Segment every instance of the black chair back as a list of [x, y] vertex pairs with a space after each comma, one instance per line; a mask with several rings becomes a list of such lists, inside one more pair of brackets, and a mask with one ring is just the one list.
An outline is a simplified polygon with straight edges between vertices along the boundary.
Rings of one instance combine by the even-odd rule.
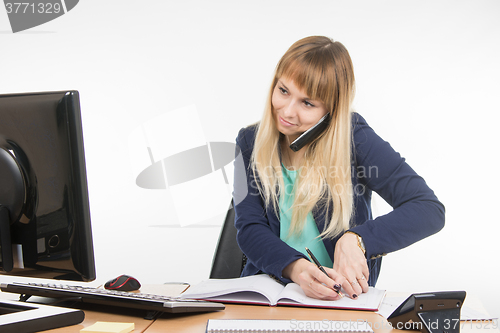
[[236, 235], [237, 231], [234, 225], [235, 214], [233, 205], [233, 201], [231, 201], [223, 226], [222, 226], [216, 250], [214, 254], [210, 276], [210, 278], [217, 279], [223, 279], [239, 277], [243, 269], [246, 259], [239, 247], [236, 240]]

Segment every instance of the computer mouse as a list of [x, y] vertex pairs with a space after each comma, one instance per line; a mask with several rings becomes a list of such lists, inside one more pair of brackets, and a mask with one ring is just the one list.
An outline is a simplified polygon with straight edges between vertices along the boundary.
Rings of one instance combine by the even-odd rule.
[[105, 283], [104, 288], [110, 290], [128, 291], [132, 291], [140, 289], [141, 285], [138, 280], [130, 276], [126, 275], [121, 275], [116, 278], [112, 279]]

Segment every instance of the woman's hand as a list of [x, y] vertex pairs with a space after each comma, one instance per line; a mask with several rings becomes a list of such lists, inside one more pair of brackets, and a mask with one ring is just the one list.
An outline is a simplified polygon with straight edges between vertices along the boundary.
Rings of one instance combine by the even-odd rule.
[[283, 276], [290, 279], [301, 287], [306, 295], [306, 296], [318, 299], [327, 300], [338, 300], [340, 297], [334, 290], [340, 291], [342, 285], [346, 282], [344, 278], [333, 269], [324, 267], [325, 270], [331, 278], [325, 275], [316, 265], [305, 259], [301, 258], [293, 262], [286, 267], [283, 272]]
[[369, 271], [364, 253], [358, 246], [358, 240], [356, 235], [352, 233], [346, 233], [337, 241], [334, 253], [334, 262], [333, 269], [346, 279], [342, 285], [346, 293], [355, 299], [363, 292], [368, 292], [368, 283]]

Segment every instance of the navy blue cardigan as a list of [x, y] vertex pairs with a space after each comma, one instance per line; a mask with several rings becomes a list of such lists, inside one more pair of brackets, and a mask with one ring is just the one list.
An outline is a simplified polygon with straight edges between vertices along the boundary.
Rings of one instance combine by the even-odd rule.
[[[444, 207], [424, 181], [389, 144], [380, 138], [359, 114], [353, 112], [353, 141], [352, 182], [354, 190], [354, 213], [350, 230], [360, 235], [365, 243], [368, 266], [370, 270], [369, 285], [374, 286], [379, 276], [382, 256], [405, 247], [439, 231], [444, 226], [445, 214]], [[291, 281], [282, 277], [282, 271], [287, 265], [300, 258], [307, 258], [301, 253], [290, 247], [280, 239], [280, 222], [272, 207], [265, 207], [261, 196], [255, 183], [259, 179], [254, 179], [250, 167], [250, 160], [254, 146], [257, 124], [241, 129], [236, 140], [237, 154], [241, 153], [244, 165], [235, 164], [235, 183], [233, 195], [235, 199], [235, 225], [237, 229], [237, 240], [241, 249], [248, 259], [241, 276], [253, 275], [262, 272], [272, 275], [286, 283]], [[371, 198], [373, 190], [394, 208], [392, 212], [373, 219], [371, 209]], [[326, 217], [324, 209], [315, 208], [312, 213], [319, 230], [323, 231]], [[340, 236], [333, 239], [322, 239], [333, 262], [335, 245]], [[246, 176], [240, 177], [244, 166]]]

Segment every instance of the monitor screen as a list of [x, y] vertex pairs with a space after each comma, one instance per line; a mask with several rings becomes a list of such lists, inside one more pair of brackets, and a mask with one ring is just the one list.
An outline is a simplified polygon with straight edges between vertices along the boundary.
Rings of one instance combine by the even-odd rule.
[[84, 281], [91, 281], [95, 279], [95, 270], [90, 217], [79, 95], [77, 91], [49, 92], [0, 95], [0, 274], [42, 278]]

